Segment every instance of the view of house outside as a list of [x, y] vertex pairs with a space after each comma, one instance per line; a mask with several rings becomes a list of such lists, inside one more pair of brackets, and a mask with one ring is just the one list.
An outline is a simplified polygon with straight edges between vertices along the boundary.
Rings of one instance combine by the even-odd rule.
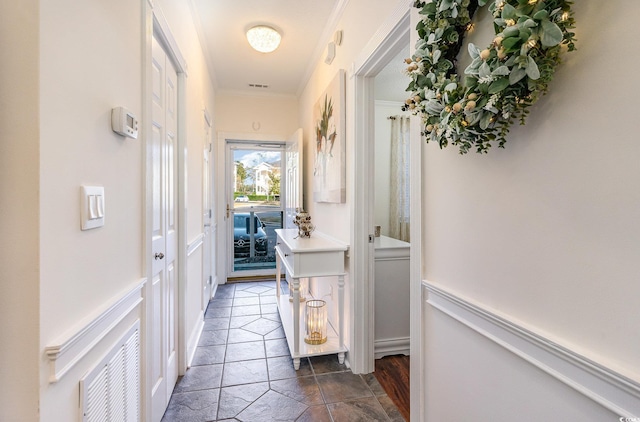
[[[280, 198], [280, 188], [282, 153], [278, 151], [270, 151], [251, 149], [237, 149], [233, 151], [234, 171], [234, 271], [275, 269], [275, 257], [276, 229], [282, 228], [282, 210]], [[253, 241], [254, 248], [249, 247]]]

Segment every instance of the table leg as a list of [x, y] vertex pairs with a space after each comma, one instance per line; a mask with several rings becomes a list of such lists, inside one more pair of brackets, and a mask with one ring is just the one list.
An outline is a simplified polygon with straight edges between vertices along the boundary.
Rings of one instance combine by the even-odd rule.
[[276, 294], [278, 306], [279, 306], [279, 302], [281, 285], [281, 265], [279, 252], [280, 251], [276, 250]]
[[[295, 357], [299, 356], [300, 350], [300, 303], [299, 278], [292, 278], [293, 300], [292, 304], [293, 308], [293, 325], [294, 345], [294, 349], [293, 353]], [[298, 368], [299, 366], [299, 357], [298, 360]], [[296, 359], [294, 358], [294, 364]]]
[[[344, 283], [345, 285], [344, 279], [344, 275], [340, 275], [338, 278], [338, 305], [339, 333], [338, 332], [339, 338], [339, 346], [341, 349], [344, 348]], [[344, 353], [343, 355], [343, 361], [344, 359]]]

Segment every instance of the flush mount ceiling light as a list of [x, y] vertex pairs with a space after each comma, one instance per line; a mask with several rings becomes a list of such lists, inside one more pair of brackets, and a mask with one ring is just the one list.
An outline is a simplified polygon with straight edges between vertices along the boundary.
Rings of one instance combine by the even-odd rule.
[[273, 51], [278, 48], [281, 40], [281, 35], [274, 29], [268, 26], [261, 25], [255, 26], [249, 29], [246, 34], [249, 44], [256, 50], [263, 53], [268, 53]]

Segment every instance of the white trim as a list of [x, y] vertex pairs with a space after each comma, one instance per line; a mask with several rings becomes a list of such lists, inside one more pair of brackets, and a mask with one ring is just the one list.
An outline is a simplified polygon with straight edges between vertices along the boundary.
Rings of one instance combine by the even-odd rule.
[[353, 373], [369, 373], [374, 371], [374, 329], [375, 295], [374, 244], [369, 242], [369, 237], [373, 236], [374, 214], [373, 194], [374, 166], [374, 153], [369, 141], [373, 138], [375, 115], [374, 78], [389, 62], [396, 54], [400, 45], [406, 46], [409, 42], [409, 13], [412, 4], [412, 0], [400, 0], [389, 16], [372, 37], [361, 54], [350, 67], [350, 77], [354, 78], [353, 89], [354, 130], [353, 134], [354, 144], [353, 174], [358, 175], [358, 188], [349, 189], [349, 202], [353, 203], [350, 216], [351, 228], [351, 248], [350, 279], [353, 280], [350, 306], [352, 317], [350, 357]]
[[[378, 106], [401, 107], [400, 106], [404, 105], [404, 103], [399, 101], [381, 100], [375, 100], [375, 105]], [[408, 117], [411, 113], [405, 112], [405, 113]]]
[[199, 233], [196, 237], [192, 242], [187, 245], [186, 252], [186, 256], [188, 257], [192, 255], [199, 247], [203, 245], [204, 239], [204, 233]]
[[113, 301], [104, 309], [88, 316], [80, 326], [69, 331], [44, 349], [49, 360], [50, 368], [49, 383], [56, 383], [70, 370], [119, 324], [123, 319], [138, 307], [142, 301], [142, 289], [146, 282], [145, 278], [122, 296]]
[[184, 73], [185, 76], [188, 76], [188, 68], [187, 63], [181, 52], [177, 42], [173, 36], [167, 21], [162, 12], [158, 7], [152, 5], [153, 18], [154, 22], [154, 34], [162, 44], [166, 45], [166, 51], [176, 68], [177, 73]]
[[338, 0], [331, 14], [324, 24], [324, 29], [321, 35], [318, 39], [318, 43], [312, 53], [308, 61], [308, 64], [296, 93], [296, 98], [299, 98], [302, 94], [307, 83], [310, 79], [320, 59], [323, 55], [327, 44], [332, 38], [341, 17], [349, 2], [349, 0]]
[[187, 358], [187, 368], [191, 367], [199, 342], [202, 333], [204, 328], [204, 314], [201, 310], [198, 316], [197, 323], [192, 332], [188, 343]]
[[371, 38], [358, 57], [352, 65], [354, 73], [362, 73], [365, 68], [375, 69], [376, 74], [388, 63], [390, 58], [395, 56], [395, 54], [376, 54], [379, 52], [384, 52], [389, 46], [397, 43], [400, 39], [405, 37], [407, 33], [404, 29], [409, 25], [409, 15], [408, 11], [412, 9], [413, 0], [400, 0], [396, 7], [385, 21]]
[[[216, 220], [211, 222], [220, 228], [219, 234], [216, 238], [217, 242], [216, 249], [216, 263], [219, 279], [221, 284], [226, 284], [227, 278], [233, 276], [231, 268], [233, 259], [229, 242], [232, 238], [232, 233], [229, 232], [229, 228], [226, 208], [229, 198], [229, 182], [228, 178], [229, 174], [227, 167], [228, 155], [228, 141], [246, 141], [248, 145], [263, 142], [267, 143], [271, 142], [284, 144], [289, 135], [259, 133], [237, 132], [217, 132], [217, 154], [214, 154], [216, 162], [213, 170], [217, 172], [214, 179], [214, 193], [212, 209], [215, 208], [214, 216]], [[274, 273], [274, 270], [263, 270], [262, 273], [266, 275]], [[253, 275], [262, 275], [258, 269]]]
[[477, 304], [472, 303], [427, 281], [422, 282], [428, 293], [426, 303], [439, 310], [501, 346], [614, 413], [629, 418], [640, 418], [640, 383], [622, 375], [603, 365], [587, 358], [568, 348], [517, 324], [509, 319]]
[[[426, 395], [426, 380], [427, 374], [426, 361], [425, 328], [423, 290], [421, 283], [423, 276], [423, 247], [425, 239], [423, 232], [422, 182], [424, 177], [423, 162], [423, 153], [425, 146], [421, 136], [421, 124], [419, 116], [412, 116], [410, 127], [411, 135], [410, 156], [410, 238], [412, 239], [410, 251], [410, 336], [411, 340], [410, 351], [411, 356], [410, 363], [410, 407], [415, 410], [410, 415], [410, 422], [420, 422], [426, 418], [425, 400], [421, 399]], [[418, 32], [414, 29], [421, 18], [416, 8], [410, 7], [410, 42], [412, 51], [418, 38]]]
[[[151, 69], [153, 36], [159, 40], [176, 69], [178, 79], [177, 83], [178, 95], [178, 149], [177, 153], [178, 167], [177, 205], [178, 245], [177, 261], [178, 289], [177, 309], [178, 315], [177, 341], [179, 374], [183, 374], [186, 369], [186, 336], [185, 331], [186, 307], [186, 251], [187, 247], [186, 234], [186, 142], [187, 138], [186, 125], [186, 82], [188, 66], [164, 16], [159, 7], [152, 1], [146, 0], [143, 16], [142, 51], [142, 123], [143, 127], [142, 134], [144, 156], [145, 194], [145, 206], [143, 210], [144, 240], [143, 261], [145, 272], [149, 277], [152, 273], [152, 245], [151, 241], [152, 225], [152, 190], [153, 172], [149, 150], [149, 142], [151, 130], [152, 105], [151, 104], [152, 80]], [[141, 407], [143, 421], [151, 418], [151, 398], [153, 387], [148, 365], [151, 348], [150, 340], [154, 322], [151, 317], [152, 309], [146, 304], [150, 302], [146, 299], [143, 303], [143, 316], [141, 333], [142, 357], [141, 375], [142, 391]], [[150, 292], [148, 287], [145, 291], [145, 297], [149, 297]]]
[[203, 113], [206, 123], [209, 128], [211, 128], [213, 123], [212, 117], [208, 110], [206, 106], [203, 109]]
[[381, 358], [385, 356], [402, 354], [405, 355], [409, 355], [410, 349], [410, 337], [403, 337], [401, 338], [397, 338], [383, 339], [375, 340], [374, 347], [375, 355], [375, 359]]

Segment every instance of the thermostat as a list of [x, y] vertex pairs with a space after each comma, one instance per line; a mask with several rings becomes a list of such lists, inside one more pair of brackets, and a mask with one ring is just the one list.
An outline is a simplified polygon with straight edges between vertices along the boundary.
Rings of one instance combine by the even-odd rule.
[[121, 135], [136, 139], [138, 135], [138, 121], [135, 115], [130, 111], [122, 107], [117, 107], [112, 109], [111, 124], [112, 122], [112, 130]]

